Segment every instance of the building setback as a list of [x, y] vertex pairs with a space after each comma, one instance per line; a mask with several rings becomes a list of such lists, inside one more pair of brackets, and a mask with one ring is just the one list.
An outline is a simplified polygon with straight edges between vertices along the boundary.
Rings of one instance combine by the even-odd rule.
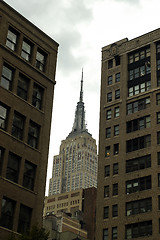
[[80, 96], [79, 101], [76, 108], [75, 114], [75, 118], [72, 130], [69, 134], [66, 139], [61, 142], [60, 150], [58, 155], [54, 156], [53, 163], [52, 177], [49, 184], [49, 193], [48, 191], [49, 196], [60, 193], [67, 192], [82, 188], [97, 187], [97, 168], [98, 162], [96, 141], [88, 131], [86, 127], [85, 120], [85, 112], [83, 98], [83, 71], [82, 73]]
[[11, 231], [20, 233], [26, 231], [33, 224], [37, 222], [42, 223], [43, 208], [47, 166], [50, 130], [55, 78], [56, 64], [58, 44], [30, 22], [3, 1], [0, 1], [0, 89], [0, 190], [0, 239], [7, 239]]
[[102, 49], [102, 64], [101, 87], [100, 118], [99, 158], [96, 221], [96, 240], [119, 239], [135, 239], [139, 238], [143, 240], [149, 239], [160, 240], [160, 166], [160, 29], [148, 33], [129, 41], [127, 38], [114, 43], [107, 46]]

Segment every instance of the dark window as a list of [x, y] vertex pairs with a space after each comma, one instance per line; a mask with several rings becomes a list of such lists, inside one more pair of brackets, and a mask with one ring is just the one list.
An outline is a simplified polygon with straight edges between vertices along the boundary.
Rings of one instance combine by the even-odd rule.
[[104, 187], [104, 198], [109, 197], [109, 185], [105, 186]]
[[111, 102], [112, 100], [112, 92], [108, 92], [110, 93], [107, 93], [107, 102]]
[[31, 57], [32, 44], [26, 39], [24, 39], [22, 45], [22, 50], [21, 55], [25, 60], [30, 61]]
[[112, 206], [112, 217], [114, 217], [118, 216], [118, 205], [116, 204]]
[[160, 152], [158, 152], [157, 155], [157, 162], [159, 166], [160, 164]]
[[8, 110], [6, 106], [0, 103], [0, 128], [6, 130], [7, 126], [8, 112]]
[[111, 127], [107, 128], [106, 129], [106, 138], [110, 138], [111, 136]]
[[2, 70], [1, 85], [2, 86], [6, 89], [8, 90], [12, 90], [12, 86], [13, 74], [13, 70], [9, 65], [5, 64], [4, 63]]
[[158, 210], [160, 210], [160, 194], [158, 197]]
[[111, 118], [111, 109], [110, 109], [106, 111], [106, 120], [112, 119]]
[[117, 82], [115, 83], [120, 82], [120, 73], [116, 73], [115, 76], [115, 82]]
[[42, 50], [38, 49], [36, 57], [36, 67], [40, 70], [44, 72], [45, 70], [46, 55]]
[[120, 97], [120, 89], [117, 89], [115, 92], [115, 99], [119, 99]]
[[20, 210], [18, 224], [18, 232], [23, 233], [27, 232], [29, 230], [30, 226], [32, 211], [32, 209], [26, 206], [21, 204], [20, 206]]
[[157, 62], [157, 71], [160, 70], [160, 59], [158, 59]]
[[113, 166], [113, 175], [118, 174], [118, 163], [114, 163]]
[[126, 143], [126, 152], [130, 152], [145, 148], [150, 147], [151, 145], [151, 135], [147, 135], [145, 136], [144, 136], [137, 138], [129, 140]]
[[30, 122], [30, 123], [28, 135], [28, 143], [31, 147], [36, 148], [38, 148], [38, 144], [39, 136], [40, 126], [37, 124], [31, 121]]
[[35, 83], [34, 82], [33, 92], [32, 101], [32, 105], [39, 109], [43, 109], [42, 108], [43, 95], [44, 89]]
[[113, 80], [112, 75], [108, 77], [108, 85], [111, 85]]
[[156, 94], [156, 104], [159, 105], [160, 105], [160, 93]]
[[4, 197], [3, 197], [2, 201], [1, 216], [0, 221], [0, 225], [6, 228], [11, 229], [12, 229], [13, 225], [13, 223], [15, 208], [16, 204], [15, 201], [12, 200], [8, 198]]
[[109, 216], [109, 207], [107, 206], [105, 207], [104, 208], [104, 219], [107, 219]]
[[5, 152], [4, 148], [0, 147], [0, 176], [2, 172], [3, 161], [4, 155], [4, 150]]
[[160, 173], [158, 173], [158, 187], [160, 187]]
[[109, 240], [108, 235], [108, 228], [104, 228], [106, 229], [103, 229], [103, 240]]
[[144, 155], [146, 156], [139, 157], [132, 159], [126, 161], [126, 173], [131, 172], [132, 172], [143, 169], [150, 168], [151, 166], [151, 155]]
[[108, 69], [112, 68], [113, 66], [113, 59], [110, 59], [108, 62]]
[[160, 124], [160, 112], [157, 112], [157, 124]]
[[131, 64], [131, 63], [139, 61], [146, 58], [150, 57], [150, 49], [148, 46], [146, 49], [142, 49], [137, 52], [136, 52], [129, 54], [128, 61], [129, 64]]
[[140, 222], [126, 225], [126, 239], [137, 238], [147, 236], [147, 237], [152, 235], [152, 221], [146, 221], [144, 222]]
[[130, 194], [136, 192], [145, 190], [150, 189], [151, 189], [151, 176], [145, 176], [145, 177], [134, 179], [127, 181], [126, 182], [126, 194]]
[[8, 47], [12, 50], [15, 51], [16, 49], [17, 42], [18, 38], [18, 34], [14, 29], [10, 27], [8, 31], [6, 45]]
[[149, 74], [151, 70], [150, 69], [151, 65], [150, 67], [150, 61], [145, 62], [147, 63], [143, 63], [145, 64], [139, 67], [137, 67], [133, 69], [129, 70], [129, 81], [133, 80], [137, 78], [142, 77], [147, 74]]
[[150, 104], [150, 98], [144, 98], [146, 99], [142, 99], [138, 101], [137, 101], [127, 104], [127, 113], [128, 115], [139, 111], [145, 109], [146, 109], [147, 105]]
[[158, 132], [157, 133], [157, 144], [160, 144], [160, 131]]
[[119, 117], [120, 113], [120, 108], [119, 107], [115, 107], [114, 111], [114, 115], [115, 119], [117, 117]]
[[109, 157], [110, 155], [110, 146], [106, 146], [105, 149], [105, 157]]
[[119, 125], [115, 125], [117, 126], [114, 126], [114, 136], [120, 135], [119, 134]]
[[14, 154], [10, 152], [9, 151], [8, 161], [6, 174], [6, 178], [16, 183], [18, 183], [18, 179], [19, 175], [20, 164], [21, 158], [15, 154]]
[[119, 154], [119, 143], [115, 144], [114, 145], [114, 155]]
[[112, 240], [118, 239], [118, 237], [117, 234], [118, 236], [117, 231], [117, 227], [112, 227]]
[[27, 100], [28, 93], [29, 83], [29, 79], [22, 74], [19, 74], [18, 84], [17, 89], [17, 95], [21, 97], [22, 99]]
[[126, 123], [126, 129], [127, 133], [128, 133], [139, 130], [146, 128], [149, 128], [150, 126], [151, 121], [150, 116], [145, 116], [143, 117], [129, 121]]
[[145, 198], [147, 199], [142, 199], [134, 201], [128, 202], [126, 204], [126, 216], [134, 215], [142, 213], [144, 213], [148, 212], [152, 210], [152, 198]]
[[110, 176], [110, 165], [106, 165], [108, 166], [105, 166], [105, 177]]
[[114, 184], [113, 185], [113, 190], [112, 194], [113, 196], [118, 195], [118, 183]]
[[36, 165], [35, 165], [32, 163], [28, 161], [25, 161], [24, 171], [23, 180], [23, 186], [31, 190], [34, 190], [35, 174], [36, 174]]
[[20, 114], [16, 112], [15, 111], [14, 116], [12, 127], [12, 135], [17, 138], [21, 140], [23, 139], [23, 135], [24, 127], [25, 117]]
[[120, 57], [121, 56], [117, 55], [116, 54], [115, 59], [116, 66], [120, 65]]

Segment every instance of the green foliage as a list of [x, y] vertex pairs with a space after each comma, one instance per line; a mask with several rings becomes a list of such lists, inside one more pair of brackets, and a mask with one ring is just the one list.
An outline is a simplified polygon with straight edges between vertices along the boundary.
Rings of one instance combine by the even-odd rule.
[[36, 225], [32, 227], [30, 231], [24, 234], [20, 235], [18, 239], [16, 238], [14, 234], [11, 234], [8, 240], [48, 240], [49, 234], [50, 233], [46, 231], [45, 228], [42, 227], [40, 228]]

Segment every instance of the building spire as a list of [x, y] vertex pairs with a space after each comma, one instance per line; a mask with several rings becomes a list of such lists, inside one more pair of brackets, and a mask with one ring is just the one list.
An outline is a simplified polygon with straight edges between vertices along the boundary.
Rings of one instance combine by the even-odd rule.
[[80, 96], [80, 102], [83, 102], [83, 69], [82, 67], [82, 72], [81, 83]]
[[72, 129], [73, 130], [69, 133], [68, 137], [72, 137], [72, 136], [80, 134], [84, 132], [88, 133], [90, 136], [91, 134], [89, 134], [87, 129], [86, 127], [85, 120], [85, 109], [83, 99], [83, 67], [82, 69], [81, 83], [80, 88], [80, 94], [79, 103], [78, 101], [75, 113], [75, 117]]

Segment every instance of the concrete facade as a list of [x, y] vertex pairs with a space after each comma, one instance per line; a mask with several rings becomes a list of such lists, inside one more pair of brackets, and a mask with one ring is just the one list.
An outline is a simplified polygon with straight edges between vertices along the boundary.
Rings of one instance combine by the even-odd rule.
[[6, 239], [9, 232], [20, 232], [25, 231], [34, 223], [38, 222], [42, 225], [42, 220], [45, 188], [48, 154], [50, 131], [52, 109], [56, 67], [58, 44], [30, 22], [4, 2], [0, 1], [0, 61], [0, 73], [1, 77], [0, 84], [0, 189], [0, 239]]
[[101, 97], [100, 108], [99, 156], [98, 177], [96, 220], [96, 240], [119, 239], [152, 239], [156, 240], [160, 239], [160, 195], [159, 191], [160, 183], [160, 123], [160, 105], [160, 87], [160, 29], [151, 32], [136, 38], [130, 41], [126, 38], [107, 46], [102, 49]]

